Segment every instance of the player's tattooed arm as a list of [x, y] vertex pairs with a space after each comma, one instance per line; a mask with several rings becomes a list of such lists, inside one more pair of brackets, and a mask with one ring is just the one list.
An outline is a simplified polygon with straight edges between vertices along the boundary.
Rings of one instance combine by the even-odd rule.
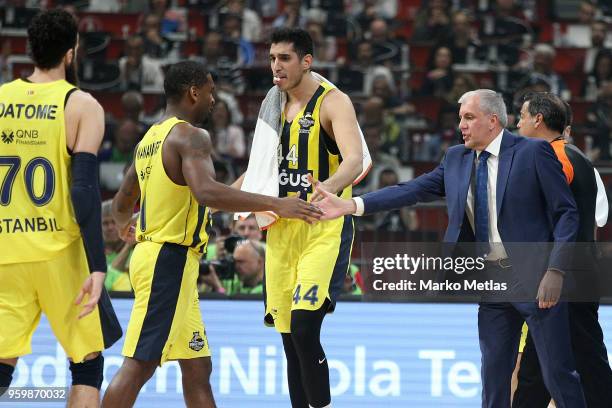
[[135, 168], [134, 163], [132, 163], [125, 175], [119, 190], [114, 197], [112, 205], [112, 213], [119, 230], [122, 236], [127, 232], [126, 230], [131, 223], [133, 216], [134, 208], [140, 196], [140, 191], [137, 174]]
[[211, 157], [212, 143], [207, 131], [190, 126], [183, 126], [181, 129], [182, 135], [173, 139], [172, 143], [176, 148], [181, 160], [182, 175], [199, 203], [214, 208], [231, 212], [254, 211], [274, 211], [280, 215], [289, 218], [298, 218], [310, 222], [317, 220], [322, 213], [319, 209], [295, 197], [282, 199], [263, 195], [244, 192], [216, 181], [213, 163]]

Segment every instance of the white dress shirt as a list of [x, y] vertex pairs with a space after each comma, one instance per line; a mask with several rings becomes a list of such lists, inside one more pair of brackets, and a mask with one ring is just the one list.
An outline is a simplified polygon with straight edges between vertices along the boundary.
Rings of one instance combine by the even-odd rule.
[[597, 186], [596, 209], [595, 215], [596, 223], [597, 227], [603, 227], [607, 222], [609, 207], [608, 201], [606, 193], [606, 189], [604, 185], [600, 175], [596, 168], [594, 168], [594, 172]]

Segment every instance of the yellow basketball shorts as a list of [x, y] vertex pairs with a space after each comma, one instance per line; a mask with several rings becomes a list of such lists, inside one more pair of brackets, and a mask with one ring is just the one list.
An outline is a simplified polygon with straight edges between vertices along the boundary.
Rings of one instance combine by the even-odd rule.
[[346, 216], [334, 220], [324, 221], [311, 225], [300, 220], [280, 218], [268, 231], [267, 238], [265, 280], [265, 315], [264, 322], [268, 325], [273, 325], [280, 333], [290, 333], [291, 310], [318, 310], [328, 298], [330, 302], [329, 313], [334, 310], [336, 301], [341, 292], [345, 277], [348, 272], [354, 235], [354, 227], [352, 217]]
[[[57, 339], [70, 359], [76, 363], [82, 362], [88, 354], [101, 351], [109, 347], [122, 336], [121, 329], [107, 294], [104, 290], [98, 305], [94, 311], [81, 319], [77, 319], [82, 307], [74, 304], [82, 286], [89, 275], [89, 269], [82, 241], [78, 239], [62, 250], [53, 259], [44, 261], [0, 265], [0, 358], [5, 359], [19, 357], [31, 353], [31, 339], [40, 319], [41, 312], [44, 312]], [[87, 302], [87, 296], [81, 303]]]
[[200, 311], [197, 287], [200, 254], [189, 247], [167, 243], [141, 242], [136, 245], [130, 263], [130, 279], [135, 295], [134, 303], [122, 352], [124, 356], [144, 361], [159, 361], [160, 365], [169, 360], [189, 359], [211, 356]]

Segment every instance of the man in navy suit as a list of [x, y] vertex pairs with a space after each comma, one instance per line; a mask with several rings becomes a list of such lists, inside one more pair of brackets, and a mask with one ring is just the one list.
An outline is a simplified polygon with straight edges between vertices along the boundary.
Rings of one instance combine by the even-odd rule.
[[[576, 238], [579, 220], [575, 202], [553, 150], [546, 141], [519, 137], [504, 129], [507, 124], [506, 107], [500, 95], [490, 90], [481, 89], [464, 94], [460, 99], [460, 128], [465, 145], [452, 146], [436, 169], [415, 179], [349, 200], [345, 200], [320, 190], [325, 198], [317, 203], [325, 214], [323, 220], [347, 214], [361, 215], [398, 208], [445, 197], [449, 219], [444, 242], [480, 242], [487, 247], [487, 271], [510, 275], [508, 269], [520, 276], [519, 291], [535, 300], [530, 302], [480, 302], [478, 316], [479, 339], [482, 356], [482, 408], [510, 408], [510, 382], [516, 359], [521, 325], [526, 319], [540, 358], [544, 380], [558, 408], [581, 408], [586, 406], [570, 343], [567, 303], [559, 301], [571, 252], [568, 247]], [[542, 245], [527, 244], [551, 242], [549, 253], [542, 253]]]

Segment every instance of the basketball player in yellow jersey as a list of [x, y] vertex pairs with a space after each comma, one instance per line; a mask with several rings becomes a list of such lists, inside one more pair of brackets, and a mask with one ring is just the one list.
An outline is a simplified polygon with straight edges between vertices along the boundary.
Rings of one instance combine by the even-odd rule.
[[164, 117], [148, 131], [136, 149], [133, 162], [113, 203], [114, 216], [121, 230], [128, 228], [136, 200], [140, 199], [140, 211], [136, 227], [137, 244], [130, 262], [130, 279], [135, 292], [135, 300], [123, 348], [124, 362], [106, 392], [102, 405], [109, 408], [131, 407], [140, 389], [153, 374], [157, 366], [169, 360], [178, 360], [182, 374], [184, 399], [188, 407], [215, 407], [209, 381], [211, 366], [210, 352], [200, 312], [197, 293], [198, 261], [208, 244], [209, 207], [230, 211], [275, 211], [285, 217], [299, 218], [301, 222], [315, 222], [321, 214], [315, 206], [297, 198], [278, 198], [242, 192], [217, 182], [211, 158], [212, 144], [208, 132], [197, 127], [209, 114], [214, 104], [214, 83], [204, 66], [191, 60], [172, 65], [166, 74], [164, 83], [167, 105]]
[[[265, 319], [266, 324], [273, 325], [281, 334], [287, 361], [288, 379], [291, 402], [294, 408], [331, 407], [328, 363], [320, 342], [320, 331], [325, 314], [333, 310], [349, 267], [353, 236], [353, 222], [351, 216], [338, 219], [309, 225], [299, 221], [280, 218], [269, 228], [267, 237]], [[328, 83], [319, 81], [310, 71], [313, 60], [313, 42], [307, 31], [298, 28], [276, 30], [271, 37], [270, 60], [274, 84], [288, 96], [285, 108], [281, 115], [282, 127], [279, 148], [279, 197], [290, 197], [298, 194], [315, 204], [320, 195], [313, 190], [312, 182], [316, 183], [323, 190], [349, 198], [352, 184], [362, 171], [362, 144], [354, 108], [348, 96]], [[242, 185], [240, 179], [235, 186]]]
[[69, 358], [73, 384], [68, 405], [72, 407], [95, 407], [99, 405], [99, 389], [102, 383], [103, 363], [101, 351], [116, 341], [122, 333], [103, 286], [106, 268], [101, 230], [100, 199], [97, 177], [97, 154], [104, 132], [104, 112], [96, 100], [76, 87], [75, 61], [77, 42], [77, 25], [72, 16], [65, 11], [53, 10], [35, 16], [28, 29], [28, 38], [35, 67], [34, 73], [26, 79], [18, 79], [0, 86], [0, 128], [2, 133], [0, 155], [0, 349], [0, 387], [8, 387], [18, 358], [31, 352], [31, 339], [43, 311], [46, 315], [53, 331]]

